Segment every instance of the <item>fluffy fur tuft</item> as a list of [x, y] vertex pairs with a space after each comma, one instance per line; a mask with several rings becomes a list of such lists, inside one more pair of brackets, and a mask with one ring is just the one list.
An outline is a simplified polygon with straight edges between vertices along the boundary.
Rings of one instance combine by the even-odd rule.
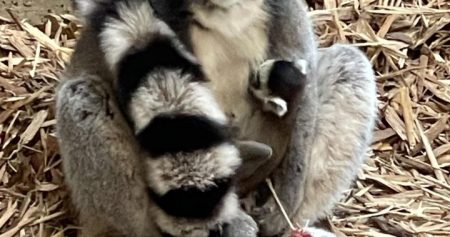
[[[206, 81], [199, 65], [185, 57], [176, 47], [170, 39], [161, 37], [155, 38], [146, 47], [139, 51], [127, 54], [125, 57], [121, 59], [118, 65], [118, 77], [117, 86], [119, 102], [124, 105], [130, 102], [132, 93], [136, 91], [141, 84], [145, 84], [145, 80], [154, 75], [154, 80], [158, 80], [158, 77], [164, 78], [163, 74], [168, 77], [189, 77], [189, 81]], [[168, 69], [178, 72], [170, 73], [166, 72], [159, 70], [162, 68]], [[161, 71], [161, 73], [156, 72]]]
[[98, 2], [95, 0], [75, 0], [73, 1], [74, 5], [74, 8], [78, 11], [79, 11], [82, 16], [85, 17], [91, 14], [95, 11], [98, 6]]
[[194, 62], [195, 58], [189, 53], [184, 48], [168, 25], [155, 17], [153, 10], [147, 1], [119, 1], [110, 4], [115, 4], [115, 14], [111, 16], [106, 17], [100, 36], [101, 46], [105, 54], [105, 58], [112, 70], [116, 69], [119, 62], [127, 53], [140, 51], [147, 47], [149, 42], [153, 41], [157, 38], [170, 39], [170, 44], [188, 61]]
[[225, 125], [227, 121], [226, 117], [220, 109], [217, 103], [207, 87], [205, 83], [193, 82], [193, 75], [184, 73], [182, 70], [164, 69], [157, 69], [141, 81], [143, 83], [130, 95], [130, 99], [127, 104], [126, 111], [132, 119], [136, 133], [140, 133], [150, 122], [156, 116], [161, 114], [180, 113], [193, 115], [206, 116], [211, 120], [223, 125]]

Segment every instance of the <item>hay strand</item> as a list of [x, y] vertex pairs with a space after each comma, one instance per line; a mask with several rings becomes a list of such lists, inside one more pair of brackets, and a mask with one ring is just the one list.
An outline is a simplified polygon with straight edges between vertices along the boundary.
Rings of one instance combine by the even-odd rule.
[[[313, 5], [309, 14], [316, 24], [315, 31], [322, 48], [340, 41], [360, 47], [372, 62], [376, 73], [380, 116], [369, 154], [370, 158], [359, 175], [352, 189], [348, 191], [329, 219], [330, 227], [342, 236], [416, 236], [420, 237], [437, 236], [450, 236], [450, 127], [449, 123], [450, 101], [450, 2], [443, 0], [424, 1], [420, 0], [311, 0]], [[54, 94], [59, 75], [70, 58], [79, 33], [80, 24], [73, 15], [49, 15], [42, 25], [33, 25], [24, 20], [18, 19], [12, 11], [9, 16], [0, 16], [0, 237], [25, 236], [73, 236], [76, 225], [72, 219], [64, 183], [57, 143], [55, 136]]]

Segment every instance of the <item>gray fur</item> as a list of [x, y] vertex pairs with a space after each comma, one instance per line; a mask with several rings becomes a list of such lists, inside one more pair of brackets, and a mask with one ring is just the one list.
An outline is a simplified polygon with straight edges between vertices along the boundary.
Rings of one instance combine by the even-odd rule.
[[145, 184], [142, 178], [143, 174], [142, 165], [139, 165], [140, 153], [131, 130], [127, 126], [115, 104], [114, 97], [109, 87], [95, 76], [81, 76], [62, 81], [57, 94], [57, 129], [66, 182], [72, 194], [72, 200], [79, 213], [79, 219], [82, 226], [81, 236], [91, 237], [96, 236], [119, 236], [123, 235], [139, 237], [150, 236], [158, 237], [150, 217], [151, 211]]
[[248, 236], [257, 236], [258, 230], [257, 225], [253, 219], [252, 218], [252, 217], [245, 213], [242, 213], [239, 217], [231, 221], [230, 225], [224, 230], [223, 236], [233, 237]]
[[268, 34], [270, 45], [267, 58], [282, 59], [294, 61], [302, 58], [306, 60], [310, 63], [310, 69], [314, 67], [317, 57], [317, 44], [315, 38], [311, 21], [308, 17], [306, 9], [307, 7], [306, 3], [302, 0], [286, 0], [282, 1], [272, 0], [265, 0], [267, 5], [270, 6], [271, 21], [269, 25], [269, 34]]
[[[311, 147], [307, 156], [302, 156], [303, 151], [299, 150], [298, 141], [303, 138], [294, 133], [286, 156], [281, 164], [272, 175], [272, 180], [283, 204], [294, 222], [301, 225], [307, 222], [313, 223], [329, 214], [345, 190], [349, 188], [366, 157], [365, 153], [370, 141], [376, 113], [375, 79], [369, 61], [360, 51], [350, 46], [335, 45], [320, 52], [317, 71], [314, 77], [318, 82], [318, 98], [315, 105], [318, 109], [315, 127], [313, 132], [308, 139]], [[259, 223], [261, 231], [268, 234], [279, 233], [282, 227], [286, 228], [285, 221], [275, 204], [274, 199], [270, 200], [255, 217]], [[296, 120], [296, 131], [301, 129], [302, 121]], [[296, 160], [300, 157], [304, 157], [303, 165]], [[299, 108], [303, 114], [303, 106]]]
[[[246, 25], [234, 25], [232, 20], [225, 18], [237, 15], [221, 13], [222, 21], [210, 21], [210, 25], [191, 25], [190, 29], [184, 31], [190, 32], [193, 53], [198, 58], [212, 82], [211, 86], [223, 110], [242, 129], [241, 138], [253, 140], [268, 144], [273, 148], [273, 158], [259, 169], [257, 174], [241, 182], [249, 190], [254, 190], [256, 185], [270, 173], [275, 188], [289, 215], [296, 224], [309, 220], [311, 225], [320, 218], [329, 213], [343, 191], [348, 188], [364, 160], [364, 152], [369, 144], [376, 108], [375, 88], [373, 72], [366, 57], [353, 47], [337, 45], [318, 53], [311, 24], [306, 14], [306, 4], [297, 0], [265, 0], [272, 7], [261, 12], [254, 8], [268, 5], [260, 5], [258, 0], [226, 0], [230, 4], [248, 4], [253, 7], [239, 13], [248, 20]], [[267, 59], [284, 59], [295, 60], [300, 58], [306, 58], [310, 67], [305, 93], [297, 102], [298, 114], [288, 127], [277, 118], [268, 117], [252, 104], [247, 93], [248, 77], [252, 67]], [[87, 28], [83, 34], [68, 72], [69, 78], [79, 78], [83, 71], [97, 76], [110, 83], [112, 78], [104, 69], [104, 61], [101, 55], [91, 53], [99, 51], [96, 28]], [[249, 211], [258, 223], [261, 230], [261, 236], [268, 236], [282, 233], [287, 230], [287, 226], [280, 213], [275, 206], [272, 197], [262, 206], [254, 205]], [[80, 139], [67, 130], [74, 126], [76, 114], [68, 114], [67, 107], [76, 107], [73, 103], [65, 107], [60, 103], [57, 107], [61, 118], [65, 116], [71, 119], [58, 121], [61, 144], [67, 141], [77, 142], [90, 140], [86, 138]], [[135, 224], [125, 226], [126, 221], [121, 221], [122, 216], [118, 218], [116, 229], [127, 229], [135, 231], [143, 229]], [[81, 160], [78, 156], [70, 154], [71, 145], [67, 144], [62, 147], [64, 160]], [[101, 171], [103, 176], [117, 183], [122, 179], [106, 169]], [[220, 23], [236, 27], [230, 32], [237, 35], [228, 35], [220, 30]], [[72, 186], [87, 185], [73, 174], [68, 182], [73, 182]], [[96, 216], [103, 222], [115, 213], [106, 211]], [[123, 140], [123, 146], [133, 146], [133, 140]], [[132, 167], [136, 164], [127, 159], [123, 165]], [[87, 168], [92, 165], [90, 160], [82, 160]], [[89, 124], [93, 126], [114, 126], [106, 124]], [[122, 131], [125, 127], [116, 126], [115, 131]], [[133, 150], [128, 148], [123, 152], [133, 154]], [[78, 151], [83, 146], [92, 146], [89, 144], [79, 144]], [[94, 184], [90, 189], [93, 193], [97, 189]], [[136, 183], [143, 182], [141, 176]], [[78, 129], [84, 126], [79, 122]], [[253, 194], [247, 197], [252, 201]], [[225, 10], [234, 5], [227, 5]], [[257, 189], [263, 189], [264, 184]], [[83, 197], [89, 195], [79, 194]]]
[[[216, 223], [228, 222], [236, 216], [248, 216], [238, 209], [236, 194], [228, 194], [225, 203], [230, 203], [218, 218], [205, 223], [174, 219], [166, 215], [154, 205], [145, 193], [145, 185], [155, 177], [152, 162], [147, 162], [146, 166], [139, 163], [147, 156], [140, 151], [132, 134], [119, 111], [111, 89], [114, 84], [114, 66], [127, 49], [126, 41], [134, 32], [147, 33], [132, 24], [119, 26], [109, 37], [118, 32], [117, 37], [105, 44], [105, 40], [99, 42], [95, 35], [99, 35], [102, 31], [88, 24], [81, 39], [58, 92], [58, 135], [63, 157], [67, 183], [71, 191], [75, 205], [80, 212], [79, 217], [83, 236], [105, 236], [109, 235], [140, 236], [159, 236], [159, 230], [178, 236], [206, 236], [208, 228]], [[176, 70], [171, 74], [162, 76], [167, 78], [164, 83], [150, 77], [146, 84], [133, 96], [132, 104], [144, 100], [151, 100], [141, 108], [131, 107], [134, 115], [139, 114], [139, 110], [153, 110], [152, 114], [145, 115], [151, 118], [156, 113], [166, 112], [171, 109], [157, 100], [151, 101], [155, 89], [165, 89], [166, 94], [175, 93], [172, 98], [179, 101], [167, 101], [167, 103], [179, 105], [172, 110], [184, 110], [209, 116], [221, 123], [226, 123], [226, 118], [217, 106], [205, 86], [196, 82], [190, 83], [188, 78], [181, 78]], [[239, 164], [237, 148], [219, 147], [210, 154], [198, 154], [197, 157], [222, 155], [224, 159], [210, 159], [222, 162], [223, 169], [228, 175], [233, 173]], [[255, 149], [246, 153], [251, 157], [260, 150], [253, 145], [244, 144], [240, 149]], [[97, 168], [91, 158], [98, 159], [101, 163], [109, 161], [110, 157], [119, 160]], [[255, 222], [243, 221], [243, 225], [250, 229], [257, 230]], [[117, 41], [122, 48], [116, 51], [114, 45]], [[107, 63], [101, 52], [109, 55]], [[129, 174], [125, 172], [129, 169], [137, 169]], [[119, 199], [124, 192], [126, 200]], [[184, 157], [192, 163], [192, 157]], [[92, 177], [88, 174], [96, 172], [96, 176]], [[200, 98], [197, 93], [207, 94]], [[231, 224], [240, 223], [239, 218]], [[136, 51], [136, 42], [131, 43]], [[255, 236], [255, 230], [248, 237]], [[216, 178], [221, 176], [208, 173]], [[204, 166], [209, 166], [204, 162], [199, 162]], [[239, 230], [231, 228], [227, 232]], [[208, 181], [200, 177], [203, 183]], [[155, 229], [155, 220], [159, 227]], [[95, 51], [84, 51], [89, 48]], [[103, 139], [97, 136], [107, 136]], [[141, 169], [147, 167], [147, 172]], [[112, 56], [110, 52], [118, 54]], [[143, 19], [137, 16], [137, 20]], [[253, 163], [259, 165], [258, 161]]]
[[[227, 122], [226, 117], [218, 108], [217, 104], [207, 88], [200, 83], [191, 81], [189, 76], [181, 74], [178, 70], [162, 70], [150, 74], [143, 84], [134, 94], [130, 106], [133, 115], [131, 117], [138, 126], [136, 130], [140, 129], [144, 126], [155, 116], [162, 113], [172, 113], [197, 114], [214, 120], [222, 124]], [[171, 190], [194, 186], [202, 190], [215, 185], [214, 179], [233, 177], [241, 162], [237, 148], [230, 144], [222, 144], [208, 149], [186, 153], [168, 154], [156, 159], [148, 157], [143, 161], [146, 168], [145, 177], [148, 185], [159, 195], [163, 195]], [[239, 216], [239, 206], [237, 197], [231, 189], [224, 197], [214, 217], [205, 221], [173, 217], [159, 210], [154, 211], [154, 219], [161, 230], [174, 236], [187, 237], [207, 237], [210, 229], [219, 224], [226, 223]]]
[[[57, 97], [58, 136], [63, 162], [66, 181], [72, 195], [72, 200], [79, 213], [79, 219], [82, 227], [80, 236], [93, 237], [119, 236], [136, 237], [152, 236], [159, 237], [160, 233], [154, 222], [155, 213], [160, 216], [160, 221], [167, 221], [148, 197], [146, 190], [147, 185], [141, 160], [148, 155], [142, 153], [137, 146], [133, 133], [126, 123], [118, 108], [110, 87], [98, 78], [90, 75], [77, 78], [66, 78], [59, 87]], [[231, 221], [231, 228], [224, 230], [232, 236], [255, 237], [255, 231], [248, 232], [249, 235], [237, 235], [232, 231], [242, 231], [241, 227], [250, 230], [258, 230], [256, 223], [248, 220], [248, 215], [238, 210], [238, 219]], [[239, 145], [246, 147], [246, 142]], [[249, 156], [253, 156], [252, 151]]]
[[[136, 134], [143, 130], [151, 121], [154, 117], [163, 114], [187, 114], [205, 117], [226, 127], [228, 121], [204, 81], [200, 82], [190, 72], [184, 72], [180, 69], [157, 68], [149, 72], [139, 84], [135, 91], [131, 92], [131, 100], [125, 106], [124, 111], [134, 125], [134, 129]], [[158, 195], [164, 195], [170, 191], [193, 187], [204, 190], [217, 185], [214, 180], [233, 177], [241, 162], [237, 148], [233, 145], [224, 143], [205, 150], [201, 150], [193, 152], [162, 155], [156, 159], [150, 156], [143, 161], [146, 168], [145, 177], [148, 185]], [[197, 60], [178, 42], [175, 35], [167, 25], [155, 17], [148, 1], [138, 2], [120, 3], [115, 7], [119, 13], [117, 18], [108, 18], [100, 34], [101, 46], [112, 72], [116, 70], [118, 62], [122, 61], [124, 55], [131, 51], [137, 52], [152, 43], [153, 38], [163, 38], [171, 41], [172, 45], [182, 57], [195, 64]], [[239, 213], [239, 203], [234, 190], [230, 190], [224, 196], [218, 207], [215, 208], [215, 215], [207, 220], [200, 220], [176, 217], [165, 213], [156, 206], [153, 215], [158, 227], [164, 232], [179, 237], [207, 237], [211, 228], [232, 221]]]
[[[270, 17], [269, 35], [265, 59], [286, 59], [290, 60], [307, 59], [309, 67], [305, 92], [297, 101], [298, 113], [292, 121], [282, 121], [266, 116], [245, 99], [247, 95], [246, 86], [241, 80], [247, 80], [249, 71], [244, 65], [262, 61], [254, 45], [245, 46], [255, 51], [241, 53], [229, 52], [213, 56], [206, 55], [202, 49], [213, 42], [220, 51], [221, 40], [226, 40], [225, 44], [238, 46], [226, 35], [215, 29], [201, 32], [192, 42], [194, 50], [215, 84], [216, 93], [226, 113], [234, 115], [236, 122], [243, 130], [241, 136], [269, 144], [274, 150], [274, 157], [262, 167], [258, 171], [251, 179], [243, 182], [251, 190], [252, 180], [260, 180], [275, 168], [271, 178], [275, 188], [290, 217], [296, 222], [301, 223], [308, 219], [312, 223], [329, 213], [343, 191], [348, 188], [365, 157], [364, 153], [368, 145], [375, 117], [376, 103], [374, 77], [370, 64], [364, 55], [354, 48], [346, 46], [335, 46], [320, 53], [319, 59], [311, 24], [306, 14], [305, 5], [302, 1], [292, 0], [279, 1], [275, 0], [268, 0]], [[286, 230], [287, 225], [281, 214], [274, 205], [273, 198], [261, 207], [254, 205], [254, 211], [250, 208], [250, 213], [259, 223], [263, 237], [278, 234]], [[251, 36], [251, 32], [259, 27], [259, 21], [266, 22], [257, 16], [251, 27], [242, 31], [246, 34], [234, 37], [250, 37], [255, 45], [262, 45], [257, 33]], [[252, 18], [250, 10], [245, 17]], [[336, 165], [327, 166], [328, 162]], [[330, 130], [334, 133], [323, 133]], [[223, 38], [217, 39], [221, 33]], [[226, 19], [223, 24], [229, 24]]]

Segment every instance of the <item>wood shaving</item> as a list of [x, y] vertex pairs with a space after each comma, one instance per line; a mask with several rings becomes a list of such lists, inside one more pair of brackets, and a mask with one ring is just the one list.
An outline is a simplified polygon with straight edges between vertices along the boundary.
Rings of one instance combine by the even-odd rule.
[[[308, 0], [313, 5], [309, 14], [316, 25], [315, 30], [322, 47], [327, 47], [335, 43], [348, 43], [361, 48], [371, 61], [376, 72], [379, 104], [379, 116], [368, 160], [352, 188], [345, 193], [343, 198], [327, 221], [329, 228], [339, 236], [416, 236], [420, 237], [439, 236], [450, 236], [450, 127], [449, 123], [450, 101], [450, 1], [443, 0]], [[67, 191], [64, 185], [57, 142], [55, 137], [54, 94], [60, 73], [70, 58], [81, 28], [80, 22], [72, 15], [49, 15], [43, 25], [33, 25], [24, 20], [4, 16], [0, 17], [0, 237], [27, 236], [51, 237], [74, 236], [77, 228], [70, 207]]]

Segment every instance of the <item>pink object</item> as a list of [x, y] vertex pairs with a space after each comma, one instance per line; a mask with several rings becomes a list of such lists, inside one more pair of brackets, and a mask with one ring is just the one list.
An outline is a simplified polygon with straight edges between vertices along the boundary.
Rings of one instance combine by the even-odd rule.
[[295, 229], [297, 230], [293, 230], [291, 234], [292, 237], [312, 237], [312, 235], [304, 230], [302, 229]]

